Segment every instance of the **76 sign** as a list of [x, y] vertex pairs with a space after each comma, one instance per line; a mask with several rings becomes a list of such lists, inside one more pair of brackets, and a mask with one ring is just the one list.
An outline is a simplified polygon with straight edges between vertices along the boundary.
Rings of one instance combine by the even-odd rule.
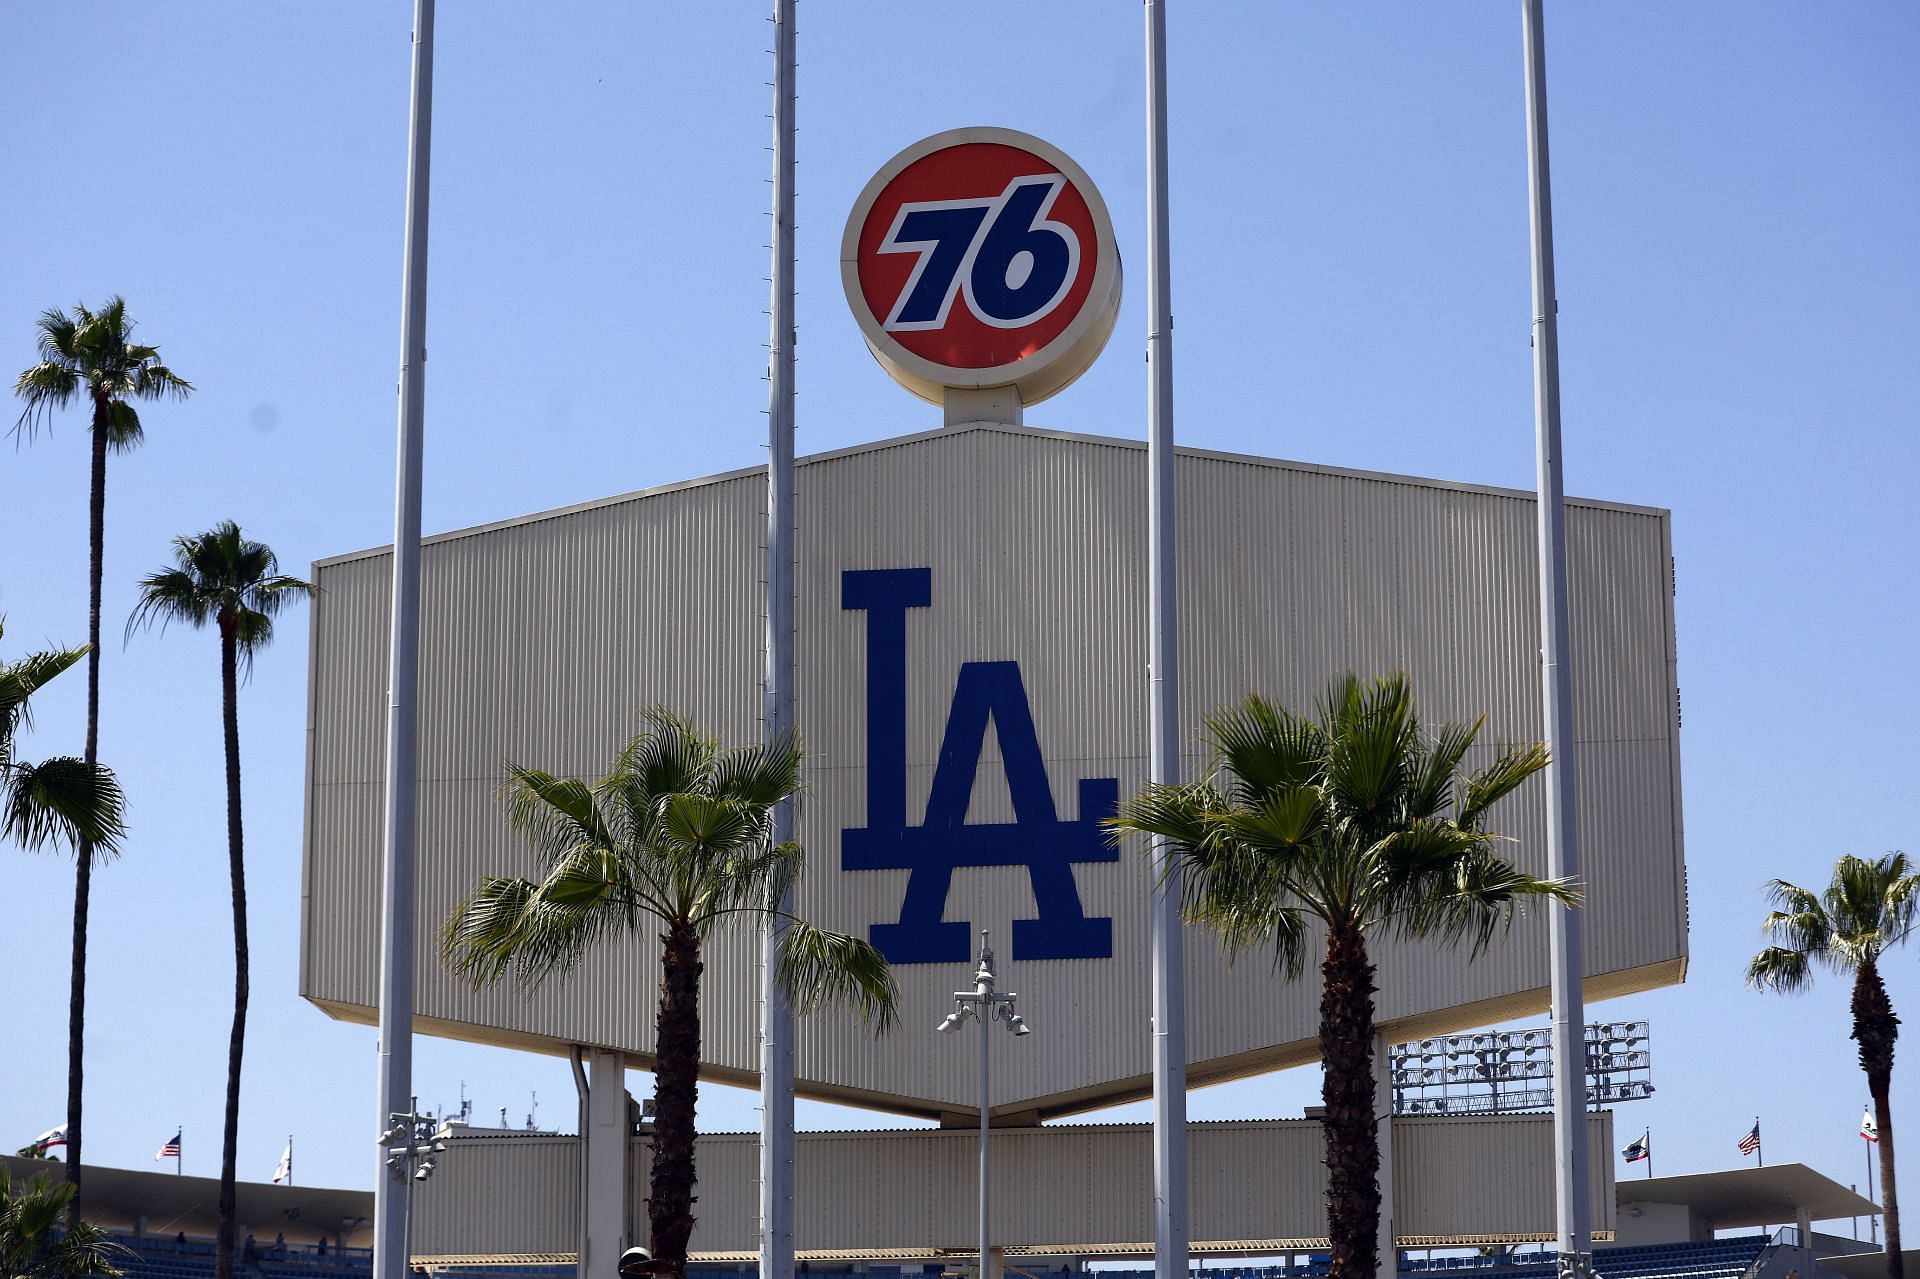
[[874, 356], [908, 389], [939, 404], [948, 388], [1013, 387], [1029, 405], [1067, 386], [1096, 357], [1111, 332], [1120, 296], [1120, 263], [1104, 203], [1083, 170], [1049, 143], [1007, 129], [973, 128], [937, 135], [905, 150], [882, 168], [856, 202], [843, 239], [842, 276], [850, 303]]

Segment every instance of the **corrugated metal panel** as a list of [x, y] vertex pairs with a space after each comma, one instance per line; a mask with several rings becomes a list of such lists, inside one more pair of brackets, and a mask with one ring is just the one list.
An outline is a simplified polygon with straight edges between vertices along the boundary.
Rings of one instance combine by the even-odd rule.
[[[480, 874], [532, 868], [505, 829], [491, 794], [507, 757], [584, 775], [603, 765], [645, 704], [665, 701], [736, 741], [755, 732], [763, 643], [759, 591], [765, 481], [750, 472], [436, 540], [426, 547], [422, 721], [420, 1013], [442, 1031], [554, 1047], [577, 1041], [648, 1055], [657, 967], [651, 941], [610, 947], [573, 978], [539, 991], [465, 992], [443, 974], [430, 952], [434, 925]], [[1137, 444], [988, 428], [936, 433], [808, 461], [800, 467], [799, 719], [811, 753], [800, 835], [814, 853], [802, 904], [821, 922], [856, 931], [897, 918], [908, 872], [839, 870], [840, 831], [866, 824], [865, 615], [841, 608], [841, 573], [864, 568], [931, 568], [933, 605], [908, 614], [908, 781], [909, 820], [923, 811], [961, 663], [1017, 660], [1061, 817], [1076, 817], [1078, 779], [1115, 776], [1124, 795], [1145, 777], [1144, 454]], [[1180, 458], [1185, 719], [1254, 689], [1305, 705], [1336, 669], [1407, 669], [1430, 718], [1486, 713], [1486, 746], [1541, 735], [1531, 495], [1194, 453]], [[1685, 953], [1666, 520], [1660, 511], [1576, 502], [1569, 513], [1581, 834], [1591, 881], [1586, 963], [1597, 994], [1677, 978]], [[349, 1015], [374, 1003], [387, 558], [377, 553], [321, 564], [311, 793], [309, 996]], [[1147, 1074], [1147, 868], [1132, 850], [1116, 864], [1075, 868], [1085, 913], [1113, 918], [1113, 958], [1022, 962], [1005, 944], [1010, 922], [1036, 914], [1028, 872], [1019, 867], [956, 870], [944, 918], [996, 930], [1006, 984], [1021, 992], [1035, 1036], [996, 1043], [995, 1107], [1055, 1112], [1138, 1092]], [[876, 1043], [839, 1014], [808, 1019], [799, 1038], [801, 1091], [928, 1112], [969, 1110], [977, 1092], [974, 1058], [922, 1033], [967, 973], [956, 964], [899, 967], [908, 1028]], [[1420, 945], [1379, 945], [1380, 1016], [1419, 1034], [1545, 1008], [1545, 935], [1540, 919], [1529, 918], [1472, 966]], [[1258, 956], [1229, 969], [1210, 940], [1190, 941], [1189, 1022], [1196, 1078], [1312, 1057], [1317, 990], [1276, 981]], [[736, 937], [708, 956], [706, 1058], [719, 1076], [739, 1079], [755, 1070], [753, 948]], [[1499, 814], [1522, 864], [1544, 870], [1543, 795], [1535, 786]], [[989, 733], [967, 819], [1013, 819], [996, 736]]]
[[[1554, 1229], [1553, 1118], [1549, 1113], [1476, 1117], [1404, 1118], [1394, 1120], [1395, 1229], [1398, 1238], [1553, 1236]], [[1612, 1111], [1588, 1114], [1589, 1171], [1588, 1180], [1593, 1230], [1612, 1230], [1615, 1212]]]
[[[801, 1133], [796, 1147], [797, 1246], [801, 1251], [964, 1250], [976, 1244], [977, 1133], [964, 1130]], [[1480, 1238], [1553, 1238], [1552, 1116], [1532, 1114], [1461, 1118], [1419, 1117], [1394, 1119], [1395, 1232], [1404, 1243]], [[993, 1133], [993, 1197], [997, 1242], [1012, 1247], [1144, 1248], [1151, 1238], [1151, 1128], [1146, 1125], [1055, 1125]], [[414, 1250], [419, 1253], [525, 1253], [570, 1250], [577, 1208], [572, 1139], [497, 1139], [458, 1141], [417, 1201]], [[1314, 1120], [1196, 1123], [1190, 1139], [1192, 1230], [1197, 1249], [1205, 1241], [1313, 1241], [1326, 1239], [1324, 1131]], [[757, 1248], [757, 1134], [711, 1134], [697, 1142], [697, 1253], [750, 1252]], [[1590, 1115], [1590, 1181], [1597, 1230], [1611, 1229], [1614, 1209], [1611, 1112]], [[643, 1238], [646, 1230], [648, 1146], [643, 1137], [630, 1146], [630, 1220]]]
[[438, 1160], [435, 1175], [412, 1190], [411, 1251], [416, 1254], [477, 1254], [574, 1252], [578, 1242], [579, 1200], [578, 1142], [572, 1137], [518, 1136], [456, 1139]]

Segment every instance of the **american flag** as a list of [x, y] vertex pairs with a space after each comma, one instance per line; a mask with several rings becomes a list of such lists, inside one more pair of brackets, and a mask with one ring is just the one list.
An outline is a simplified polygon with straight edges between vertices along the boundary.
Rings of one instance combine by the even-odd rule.
[[181, 1156], [181, 1141], [182, 1131], [176, 1131], [175, 1136], [162, 1146], [155, 1156], [156, 1160], [172, 1157], [177, 1158]]
[[1742, 1155], [1751, 1154], [1758, 1150], [1761, 1144], [1760, 1127], [1757, 1119], [1751, 1130], [1741, 1138], [1738, 1144], [1739, 1151]]

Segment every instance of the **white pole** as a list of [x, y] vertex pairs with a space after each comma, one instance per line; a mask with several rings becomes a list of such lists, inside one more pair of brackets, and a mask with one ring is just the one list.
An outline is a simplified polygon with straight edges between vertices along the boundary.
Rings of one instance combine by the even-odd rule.
[[[1542, 0], [1523, 0], [1532, 261], [1533, 351], [1538, 469], [1539, 563], [1545, 739], [1553, 760], [1548, 767], [1547, 824], [1549, 875], [1577, 880], [1580, 869], [1576, 815], [1574, 740], [1571, 690], [1557, 336], [1557, 303], [1554, 280]], [[1586, 1272], [1590, 1249], [1591, 1212], [1588, 1177], [1581, 917], [1578, 909], [1554, 903], [1549, 908], [1554, 1096], [1556, 1221], [1562, 1271]]]
[[[393, 1114], [411, 1108], [411, 1038], [414, 998], [414, 872], [420, 529], [432, 75], [433, 0], [415, 0], [403, 290], [402, 345], [399, 378], [399, 414], [385, 789], [385, 820], [376, 1132], [386, 1132]], [[406, 1168], [388, 1169], [383, 1145], [376, 1170], [374, 1217], [374, 1279], [406, 1279], [408, 1268], [407, 1220], [411, 1185]]]
[[[773, 210], [770, 317], [768, 522], [766, 577], [766, 668], [764, 712], [766, 732], [770, 741], [795, 727], [795, 627], [794, 220], [795, 46], [793, 0], [774, 0]], [[760, 1279], [792, 1279], [794, 1272], [794, 1015], [775, 979], [775, 961], [786, 923], [775, 917], [764, 933], [761, 1068], [762, 1135], [761, 1146]], [[776, 844], [794, 839], [794, 811], [791, 801], [776, 806], [771, 837]], [[792, 900], [782, 900], [780, 909], [791, 910]]]
[[982, 960], [976, 986], [980, 1011], [980, 1066], [978, 1208], [979, 1257], [977, 1279], [996, 1279], [991, 1273], [989, 1228], [990, 1032], [994, 1013], [993, 982], [990, 970], [990, 953], [986, 947], [983, 933]]
[[[1149, 378], [1148, 435], [1150, 781], [1169, 784], [1180, 781], [1178, 698], [1173, 421], [1165, 41], [1165, 12], [1162, 0], [1145, 0], [1147, 96]], [[1151, 919], [1155, 1189], [1154, 1238], [1156, 1279], [1184, 1279], [1188, 1266], [1188, 1194], [1183, 945], [1177, 898], [1164, 875], [1168, 849], [1156, 843], [1153, 856], [1154, 883]]]

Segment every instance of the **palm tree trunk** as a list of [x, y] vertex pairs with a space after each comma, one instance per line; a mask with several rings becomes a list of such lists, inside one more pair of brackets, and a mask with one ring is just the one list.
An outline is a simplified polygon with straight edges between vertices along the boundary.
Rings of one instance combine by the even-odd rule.
[[1857, 972], [1852, 999], [1853, 1035], [1859, 1046], [1859, 1061], [1867, 1077], [1879, 1132], [1878, 1148], [1889, 1279], [1904, 1279], [1895, 1172], [1894, 1140], [1890, 1093], [1890, 1083], [1899, 1019], [1894, 1013], [1876, 963], [1868, 962]]
[[1322, 967], [1323, 985], [1320, 1022], [1328, 1177], [1327, 1205], [1331, 1255], [1330, 1279], [1374, 1279], [1378, 1265], [1377, 1240], [1380, 1211], [1379, 1162], [1372, 1052], [1374, 1033], [1374, 973], [1361, 930], [1348, 924], [1330, 928]]
[[230, 1038], [215, 1261], [215, 1279], [232, 1279], [236, 1225], [236, 1163], [238, 1117], [246, 1016], [249, 993], [249, 964], [237, 708], [237, 642], [233, 619], [223, 615], [220, 619], [223, 714], [228, 820], [228, 835], [235, 946], [234, 1014]]
[[691, 1209], [695, 1201], [695, 1113], [700, 1045], [699, 982], [703, 968], [698, 937], [689, 923], [674, 920], [663, 939], [663, 974], [657, 1023], [655, 1075], [656, 1104], [649, 1200], [650, 1246], [657, 1274], [684, 1276], [689, 1239], [695, 1222]]
[[[82, 1164], [85, 997], [88, 923], [93, 846], [82, 838], [76, 850], [76, 879], [72, 945], [68, 1048], [69, 1066], [67, 1109], [67, 1178], [75, 1190], [66, 1207], [69, 1223], [80, 1222]], [[89, 599], [87, 689], [87, 711], [84, 758], [90, 772], [97, 763], [98, 752], [101, 597], [103, 572], [104, 508], [110, 401], [96, 394], [93, 405], [89, 514]]]

